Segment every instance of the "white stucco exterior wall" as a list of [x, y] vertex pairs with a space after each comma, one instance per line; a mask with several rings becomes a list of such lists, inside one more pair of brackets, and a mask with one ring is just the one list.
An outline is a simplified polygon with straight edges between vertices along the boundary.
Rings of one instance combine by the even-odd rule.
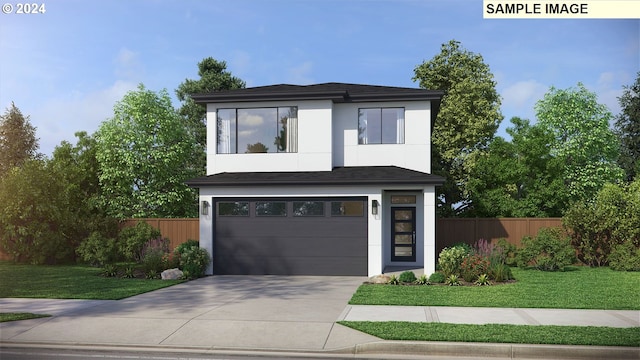
[[[330, 171], [332, 167], [332, 102], [328, 100], [321, 100], [317, 101], [267, 102], [207, 104], [207, 175], [225, 172], [296, 171]], [[298, 106], [298, 151], [294, 153], [217, 154], [217, 109], [245, 108], [283, 107], [286, 106]]]
[[423, 195], [424, 209], [424, 268], [424, 274], [430, 275], [435, 272], [436, 268], [436, 197], [435, 186], [429, 186], [424, 189]]

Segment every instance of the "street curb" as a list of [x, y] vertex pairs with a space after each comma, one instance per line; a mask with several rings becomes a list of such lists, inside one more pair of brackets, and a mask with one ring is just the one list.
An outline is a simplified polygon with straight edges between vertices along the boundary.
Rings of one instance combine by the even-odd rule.
[[594, 346], [564, 345], [511, 344], [505, 343], [475, 343], [453, 342], [419, 342], [397, 341], [384, 341], [355, 345], [355, 354], [375, 354], [384, 353], [391, 354], [466, 357], [471, 356], [485, 358], [489, 357], [515, 359], [550, 359], [622, 359], [640, 359], [640, 348], [634, 347]]
[[557, 345], [511, 344], [489, 343], [440, 342], [384, 341], [380, 341], [339, 349], [315, 351], [311, 350], [277, 349], [251, 349], [208, 347], [145, 346], [104, 344], [80, 344], [5, 342], [0, 342], [0, 348], [26, 348], [56, 350], [56, 349], [94, 351], [105, 351], [114, 350], [126, 352], [138, 352], [166, 354], [175, 353], [218, 355], [254, 356], [258, 355], [269, 356], [323, 358], [343, 358], [350, 355], [356, 358], [362, 358], [367, 356], [380, 357], [386, 355], [396, 358], [422, 356], [472, 357], [485, 358], [518, 359], [565, 359], [569, 360], [582, 359], [589, 360], [594, 359], [606, 359], [635, 360], [640, 359], [640, 347], [625, 347]]

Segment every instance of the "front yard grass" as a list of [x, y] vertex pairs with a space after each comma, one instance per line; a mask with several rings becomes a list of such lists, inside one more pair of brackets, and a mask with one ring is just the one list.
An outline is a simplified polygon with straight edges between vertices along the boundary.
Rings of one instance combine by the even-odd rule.
[[387, 340], [433, 341], [504, 343], [539, 344], [582, 345], [605, 346], [627, 346], [636, 347], [640, 346], [640, 328], [583, 327], [579, 326], [539, 326], [495, 324], [477, 325], [438, 323], [390, 322], [356, 322], [342, 321], [338, 323]]
[[517, 281], [513, 283], [488, 286], [434, 286], [361, 285], [349, 302], [354, 305], [394, 305], [417, 306], [458, 306], [483, 307], [540, 308], [593, 309], [640, 310], [640, 298], [638, 291], [640, 287], [640, 272], [628, 272], [614, 271], [607, 268], [593, 268], [577, 266], [562, 272], [547, 272], [514, 268], [513, 273]]
[[121, 299], [181, 283], [183, 280], [160, 280], [130, 279], [99, 276], [101, 269], [92, 267], [79, 265], [52, 266], [15, 264], [8, 261], [0, 261], [0, 298], [37, 298], [70, 299], [115, 300]]
[[0, 313], [0, 322], [5, 322], [23, 320], [33, 319], [45, 317], [50, 317], [50, 315], [39, 314], [27, 313]]

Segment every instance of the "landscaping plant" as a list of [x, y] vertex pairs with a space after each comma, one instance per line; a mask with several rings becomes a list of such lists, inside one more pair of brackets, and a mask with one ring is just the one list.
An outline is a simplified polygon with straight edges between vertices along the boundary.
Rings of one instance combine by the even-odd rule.
[[480, 286], [484, 286], [491, 285], [491, 283], [487, 274], [480, 274], [474, 284]]
[[424, 274], [419, 277], [419, 278], [414, 281], [415, 284], [420, 285], [430, 285], [430, 283], [426, 275]]
[[416, 281], [416, 277], [414, 273], [411, 271], [405, 271], [399, 275], [399, 280], [402, 283], [412, 283]]
[[490, 267], [490, 263], [487, 257], [479, 254], [474, 254], [468, 256], [464, 258], [460, 265], [459, 269], [462, 277], [465, 281], [470, 282], [477, 278], [482, 274], [487, 274]]
[[458, 276], [454, 274], [452, 274], [445, 279], [445, 284], [451, 286], [457, 286], [461, 285], [461, 283]]
[[440, 284], [445, 282], [445, 276], [443, 273], [439, 272], [433, 272], [429, 277], [429, 282], [432, 283], [436, 283]]
[[399, 284], [399, 280], [395, 275], [391, 275], [389, 278], [389, 281], [388, 279], [387, 284], [393, 285], [397, 285]]
[[570, 239], [562, 234], [562, 230], [557, 228], [541, 228], [538, 234], [535, 238], [529, 237], [524, 237], [522, 241], [523, 247], [519, 252], [519, 267], [523, 267], [532, 266], [537, 269], [547, 271], [552, 271], [563, 270], [567, 266], [573, 264], [575, 257], [575, 251], [571, 244]]
[[210, 257], [206, 249], [193, 245], [192, 246], [183, 248], [180, 257], [180, 268], [183, 272], [185, 278], [188, 279], [200, 277], [204, 275], [204, 272], [210, 261]]
[[89, 234], [91, 235], [81, 242], [76, 251], [81, 260], [93, 266], [103, 266], [106, 264], [111, 263], [117, 260], [119, 256], [118, 251], [118, 247], [115, 239], [106, 237], [100, 232], [96, 231]]
[[143, 252], [145, 244], [150, 240], [159, 238], [161, 234], [159, 230], [154, 228], [145, 222], [141, 221], [134, 225], [136, 226], [123, 228], [120, 233], [118, 239], [118, 243], [120, 252], [127, 260], [139, 262], [143, 260], [144, 253]]
[[632, 241], [627, 241], [622, 244], [615, 245], [608, 258], [610, 268], [619, 271], [640, 271], [640, 247], [634, 245]]
[[461, 264], [465, 257], [469, 256], [469, 250], [463, 246], [457, 245], [449, 248], [445, 248], [441, 251], [439, 255], [438, 262], [443, 273], [447, 276], [451, 275], [458, 271]]

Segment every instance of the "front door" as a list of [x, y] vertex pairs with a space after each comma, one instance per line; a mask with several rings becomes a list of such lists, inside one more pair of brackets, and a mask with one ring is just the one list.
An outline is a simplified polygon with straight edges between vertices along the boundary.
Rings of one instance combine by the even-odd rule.
[[391, 226], [392, 252], [391, 261], [397, 261], [416, 262], [416, 211], [415, 207], [392, 207], [391, 210]]

